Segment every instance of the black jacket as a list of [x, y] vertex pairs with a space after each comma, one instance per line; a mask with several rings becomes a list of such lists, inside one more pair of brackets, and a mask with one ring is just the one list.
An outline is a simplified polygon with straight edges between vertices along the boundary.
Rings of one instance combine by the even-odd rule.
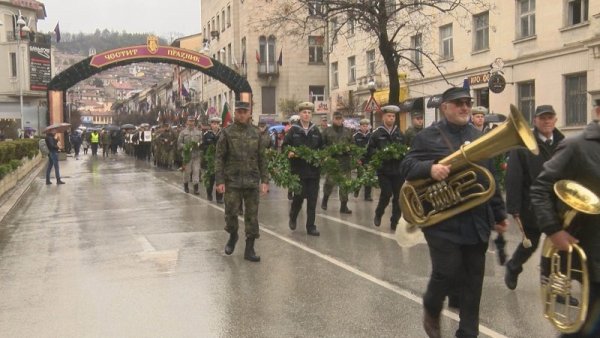
[[[471, 142], [481, 136], [481, 132], [471, 125], [459, 126], [448, 123], [445, 119], [425, 129], [415, 136], [410, 150], [402, 162], [402, 171], [406, 176], [406, 180], [429, 179], [432, 165], [457, 150], [467, 141]], [[492, 227], [496, 223], [506, 219], [505, 206], [498, 188], [495, 193], [489, 201], [459, 214], [437, 224], [424, 228], [424, 232], [429, 235], [446, 239], [456, 244], [474, 244], [488, 241]], [[484, 165], [494, 174], [492, 160], [487, 160], [477, 164]], [[489, 184], [482, 177], [478, 177], [478, 182], [486, 188]], [[451, 150], [442, 135], [442, 130], [452, 145]]]
[[[306, 131], [299, 125], [294, 123], [285, 136], [282, 146], [288, 146], [297, 147], [302, 145], [314, 150], [323, 149], [323, 142], [321, 134], [318, 128], [314, 124], [310, 123], [309, 127]], [[299, 158], [290, 158], [291, 173], [298, 175], [301, 179], [308, 178], [320, 178], [320, 168], [311, 165], [304, 160]]]
[[[564, 179], [574, 180], [593, 191], [596, 195], [600, 196], [600, 127], [597, 120], [587, 125], [582, 134], [566, 139], [559, 144], [553, 157], [545, 163], [542, 172], [532, 186], [530, 193], [531, 201], [540, 230], [549, 235], [562, 230], [562, 222], [557, 209], [557, 198], [553, 190], [554, 182]], [[600, 215], [593, 215], [578, 214], [575, 218], [571, 227], [576, 230], [570, 233], [577, 238], [587, 255], [593, 282], [600, 282]]]
[[[383, 149], [388, 145], [394, 143], [401, 144], [405, 144], [405, 140], [404, 135], [400, 132], [396, 126], [394, 126], [390, 133], [385, 127], [381, 126], [372, 132], [367, 148], [367, 156], [369, 160], [378, 150]], [[377, 175], [401, 175], [400, 170], [401, 160], [392, 159], [383, 162], [381, 166], [377, 171]]]
[[47, 134], [45, 138], [46, 143], [49, 151], [52, 153], [53, 152], [58, 152], [59, 150], [59, 148], [56, 139], [53, 137], [56, 135], [52, 134]]
[[353, 136], [355, 146], [356, 145], [360, 147], [367, 147], [368, 144], [372, 134], [371, 132], [367, 132], [366, 135], [359, 131], [360, 132], [356, 132]]
[[536, 156], [527, 149], [521, 148], [512, 150], [509, 155], [505, 182], [506, 190], [506, 200], [507, 212], [510, 214], [519, 214], [525, 226], [535, 226], [535, 217], [531, 206], [529, 192], [531, 186], [542, 170], [543, 164], [551, 158], [558, 144], [564, 139], [564, 135], [556, 128], [553, 132], [553, 141], [552, 145], [548, 145], [542, 141], [537, 130], [534, 129], [533, 133], [536, 139], [540, 153]]

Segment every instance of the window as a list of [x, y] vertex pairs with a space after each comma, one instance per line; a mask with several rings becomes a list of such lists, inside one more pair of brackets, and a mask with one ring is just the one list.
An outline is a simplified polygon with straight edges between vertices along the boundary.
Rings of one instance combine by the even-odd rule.
[[336, 45], [337, 41], [338, 22], [336, 17], [332, 18], [330, 23], [331, 29], [331, 37], [332, 35], [331, 43]]
[[310, 16], [322, 16], [324, 12], [323, 10], [324, 8], [324, 4], [323, 6], [322, 0], [314, 0], [316, 1], [311, 1], [308, 3], [309, 15]]
[[581, 125], [585, 125], [587, 122], [587, 115], [586, 111], [587, 101], [586, 97], [587, 93], [587, 75], [584, 73], [565, 76], [565, 92], [566, 96], [565, 100], [566, 112], [566, 126]]
[[535, 35], [535, 0], [518, 0], [517, 7], [519, 18], [519, 38], [523, 38]]
[[220, 23], [220, 17], [218, 14], [216, 20], [216, 25], [214, 29], [217, 31], [218, 31], [220, 26], [221, 26]]
[[440, 27], [440, 55], [442, 60], [448, 60], [453, 58], [453, 28], [452, 23], [444, 26]]
[[348, 14], [347, 26], [348, 28], [348, 35], [350, 35], [351, 36], [355, 34], [355, 21], [354, 17], [350, 14]]
[[226, 27], [226, 23], [225, 10], [222, 10], [221, 17], [222, 17], [222, 21], [221, 30], [224, 31], [225, 31]]
[[588, 0], [568, 0], [568, 25], [575, 25], [584, 22], [588, 20]]
[[323, 61], [323, 55], [324, 37], [322, 36], [309, 36], [309, 63], [322, 63]]
[[375, 50], [369, 50], [371, 51], [367, 51], [366, 55], [367, 63], [367, 69], [368, 75], [374, 75], [375, 73], [375, 65], [376, 67], [375, 58]]
[[262, 114], [276, 114], [276, 87], [268, 87], [266, 86], [261, 88], [262, 93], [261, 91]]
[[323, 86], [309, 86], [309, 93], [311, 100], [312, 104], [316, 101], [325, 101], [325, 87]]
[[474, 51], [479, 51], [489, 49], [489, 14], [490, 13], [487, 12], [474, 16]]
[[11, 53], [13, 52], [9, 53], [10, 61], [10, 68], [11, 72], [10, 74], [13, 78], [17, 77], [17, 60], [16, 53]]
[[[227, 47], [227, 55], [228, 65], [231, 67], [233, 63], [232, 52], [232, 47], [230, 42]], [[234, 65], [237, 66], [237, 65], [238, 64]]]
[[331, 79], [332, 87], [337, 88], [339, 87], [338, 70], [338, 64], [337, 62], [333, 62], [331, 65]]
[[274, 73], [276, 69], [275, 42], [276, 38], [272, 35], [267, 38], [264, 36], [259, 37], [259, 49], [260, 61], [259, 72], [268, 74], [269, 73]]
[[517, 84], [518, 90], [518, 103], [519, 109], [522, 113], [526, 121], [532, 123], [535, 109], [535, 85], [533, 81], [529, 82], [523, 82]]
[[354, 56], [348, 58], [348, 83], [352, 84], [356, 82], [356, 61]]
[[227, 9], [227, 27], [230, 27], [231, 25], [231, 8], [228, 4]]
[[411, 37], [411, 48], [413, 48], [413, 55], [412, 60], [415, 66], [421, 66], [422, 64], [422, 52], [421, 54], [422, 46], [422, 34], [417, 34]]

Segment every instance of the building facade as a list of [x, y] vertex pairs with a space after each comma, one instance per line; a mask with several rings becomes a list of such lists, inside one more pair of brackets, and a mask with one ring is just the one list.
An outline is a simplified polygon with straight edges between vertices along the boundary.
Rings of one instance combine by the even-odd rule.
[[[204, 53], [227, 65], [246, 77], [253, 91], [253, 119], [256, 123], [259, 119], [278, 120], [286, 119], [291, 112], [283, 112], [285, 102], [313, 101], [318, 109], [316, 115], [329, 113], [328, 83], [325, 36], [326, 32], [322, 29], [302, 38], [288, 35], [279, 31], [273, 26], [256, 24], [262, 22], [267, 22], [272, 12], [278, 8], [269, 2], [238, 1], [226, 0], [209, 0], [202, 2], [201, 24], [204, 38]], [[209, 115], [220, 115], [226, 101], [232, 108], [236, 97], [232, 90], [205, 75], [203, 79], [203, 97], [207, 103]], [[305, 14], [310, 21], [310, 15], [308, 7]]]
[[[15, 138], [22, 134], [22, 130], [40, 130], [46, 126], [47, 107], [45, 86], [51, 78], [51, 45], [49, 36], [37, 33], [37, 21], [46, 19], [46, 11], [43, 4], [34, 0], [20, 1], [22, 0], [11, 1], [1, 0], [0, 5], [0, 132], [4, 138]], [[18, 25], [19, 21], [25, 25]]]
[[[407, 55], [416, 63], [422, 65], [424, 76], [407, 63], [401, 64], [400, 72], [406, 77], [401, 82], [406, 104], [401, 104], [405, 111], [419, 110], [425, 113], [425, 123], [429, 124], [440, 117], [435, 105], [437, 96], [451, 85], [459, 86], [468, 85], [477, 105], [487, 106], [492, 113], [508, 115], [510, 103], [518, 106], [529, 121], [532, 117], [536, 105], [552, 104], [558, 114], [558, 126], [567, 133], [578, 131], [591, 120], [592, 100], [600, 97], [600, 2], [585, 0], [556, 0], [553, 6], [539, 0], [491, 0], [487, 8], [475, 7], [452, 14], [438, 14], [423, 7], [417, 11], [408, 11], [404, 14], [416, 20], [421, 16], [428, 16], [434, 24], [404, 34], [399, 44], [405, 47], [422, 50], [432, 57], [442, 74], [422, 54], [413, 52]], [[381, 88], [386, 88], [386, 75], [378, 50], [374, 49], [374, 63], [369, 51], [373, 48], [373, 43], [367, 39], [348, 39], [350, 48], [338, 37], [337, 43], [333, 44], [330, 65], [330, 76], [332, 84], [332, 99], [345, 96], [350, 90], [361, 96], [360, 103], [371, 94], [364, 87], [363, 76], [372, 76]], [[403, 124], [408, 125], [408, 113]], [[356, 78], [352, 82], [352, 68]], [[501, 75], [505, 83], [496, 75]]]

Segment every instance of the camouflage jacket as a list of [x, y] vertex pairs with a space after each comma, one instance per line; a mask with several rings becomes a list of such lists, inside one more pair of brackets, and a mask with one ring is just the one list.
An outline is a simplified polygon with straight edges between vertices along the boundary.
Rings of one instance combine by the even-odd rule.
[[[350, 145], [355, 143], [353, 137], [351, 130], [345, 127], [332, 125], [332, 126], [325, 129], [322, 135], [323, 137], [323, 143], [325, 147], [327, 147], [339, 144], [346, 144]], [[336, 158], [340, 163], [341, 170], [350, 170], [350, 157], [346, 155], [341, 155]]]
[[235, 122], [222, 131], [217, 143], [215, 158], [215, 176], [216, 184], [226, 184], [226, 186], [233, 188], [257, 188], [259, 183], [268, 183], [268, 176], [267, 165], [264, 148], [259, 129], [252, 125]]

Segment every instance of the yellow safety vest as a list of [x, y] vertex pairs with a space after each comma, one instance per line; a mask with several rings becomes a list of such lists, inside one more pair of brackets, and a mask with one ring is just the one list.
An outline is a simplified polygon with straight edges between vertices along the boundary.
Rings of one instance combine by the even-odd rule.
[[99, 143], [99, 134], [91, 134], [91, 143]]

